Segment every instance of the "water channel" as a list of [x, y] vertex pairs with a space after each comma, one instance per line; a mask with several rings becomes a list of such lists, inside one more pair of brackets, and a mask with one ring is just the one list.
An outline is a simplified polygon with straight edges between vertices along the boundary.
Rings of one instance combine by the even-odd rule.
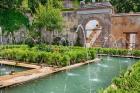
[[126, 71], [127, 69], [128, 68], [138, 60], [134, 59], [126, 58], [108, 57], [103, 57], [101, 58], [104, 59], [99, 62], [90, 64], [90, 65], [81, 66], [81, 67], [66, 71], [61, 72], [39, 79], [28, 82], [21, 85], [16, 86], [12, 87], [4, 88], [0, 90], [0, 93], [98, 93], [98, 92], [101, 88], [105, 88], [110, 85], [113, 78], [119, 76], [120, 74], [121, 73]]

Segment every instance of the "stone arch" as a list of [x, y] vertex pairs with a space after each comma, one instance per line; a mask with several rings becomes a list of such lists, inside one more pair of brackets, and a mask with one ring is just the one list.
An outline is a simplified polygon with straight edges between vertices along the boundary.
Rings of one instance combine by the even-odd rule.
[[89, 21], [93, 20], [97, 20], [102, 27], [104, 28], [104, 24], [105, 24], [102, 19], [101, 19], [97, 17], [92, 16], [92, 17], [85, 18], [81, 23], [84, 28], [84, 30], [86, 25]]
[[[98, 33], [98, 31], [96, 35], [91, 37], [89, 38], [87, 38], [87, 42], [91, 44], [89, 45], [92, 45], [92, 47], [95, 45], [99, 45], [99, 47], [109, 47], [110, 45], [110, 40], [109, 36], [111, 29], [111, 16], [108, 14], [88, 14], [82, 15], [83, 14], [79, 15], [78, 20], [78, 25], [81, 24], [83, 26], [84, 30], [84, 34], [87, 35], [86, 26], [86, 24], [90, 21], [94, 20], [98, 21], [99, 25], [101, 28], [100, 32], [101, 31], [99, 35], [97, 35]], [[83, 31], [79, 31], [78, 37], [79, 35], [81, 42], [82, 46], [84, 44], [83, 40], [84, 40], [82, 36], [83, 36], [83, 33], [80, 33]], [[96, 36], [97, 36], [96, 40], [94, 37]], [[107, 40], [105, 39], [106, 37], [107, 39]], [[88, 35], [89, 37], [89, 32]]]
[[[88, 47], [90, 47], [97, 44], [96, 43], [97, 39], [98, 39], [100, 35], [103, 39], [105, 36], [105, 34], [103, 33], [105, 33], [103, 29], [104, 29], [104, 24], [105, 24], [103, 20], [97, 17], [91, 16], [93, 17], [90, 17], [86, 18], [81, 21], [81, 25], [82, 25], [84, 29], [84, 33], [82, 33], [81, 32], [81, 40], [85, 40], [82, 38], [83, 36], [83, 34], [87, 35], [86, 36], [86, 43]], [[95, 20], [99, 23], [99, 28], [101, 28], [100, 32], [99, 33], [100, 33], [99, 35], [97, 29], [94, 33], [94, 31], [90, 32], [89, 33], [86, 29], [86, 25], [91, 21], [92, 21]], [[100, 40], [98, 40], [98, 41], [102, 41]], [[95, 38], [96, 36], [96, 40]], [[104, 42], [106, 42], [105, 40]]]

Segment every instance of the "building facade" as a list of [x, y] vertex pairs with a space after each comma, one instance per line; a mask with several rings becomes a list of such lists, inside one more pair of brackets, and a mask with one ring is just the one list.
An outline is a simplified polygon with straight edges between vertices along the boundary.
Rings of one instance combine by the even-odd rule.
[[[116, 14], [112, 6], [109, 2], [103, 2], [99, 3], [90, 3], [83, 5], [82, 6], [82, 7], [77, 9], [73, 11], [68, 11], [64, 13], [71, 15], [74, 15], [72, 16], [64, 16], [67, 18], [66, 22], [71, 22], [72, 24], [73, 25], [69, 25], [70, 32], [74, 32], [74, 30], [76, 35], [73, 35], [78, 37], [74, 38], [74, 41], [76, 38], [80, 39], [80, 43], [84, 46], [89, 47], [106, 47], [119, 48], [136, 49], [140, 49], [140, 42], [139, 44], [140, 36], [140, 14], [138, 13], [130, 13]], [[76, 29], [71, 29], [74, 28]], [[71, 38], [70, 36], [69, 38]], [[69, 20], [70, 19], [72, 20]]]

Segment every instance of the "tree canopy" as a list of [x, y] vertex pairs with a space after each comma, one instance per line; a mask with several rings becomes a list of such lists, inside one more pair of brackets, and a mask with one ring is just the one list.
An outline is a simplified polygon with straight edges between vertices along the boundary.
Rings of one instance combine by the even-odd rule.
[[44, 27], [48, 30], [50, 31], [57, 30], [61, 30], [62, 28], [62, 22], [63, 20], [60, 8], [54, 7], [52, 3], [53, 2], [49, 2], [47, 6], [46, 6], [39, 4], [39, 6], [36, 10], [35, 19], [35, 24], [39, 24], [37, 25]]
[[140, 0], [110, 0], [111, 3], [114, 7], [116, 11], [116, 12], [120, 12], [127, 13], [132, 11], [133, 12], [140, 12]]
[[20, 9], [23, 0], [1, 0], [0, 3], [0, 26], [3, 28], [1, 29], [8, 32], [12, 32], [17, 30], [21, 27], [24, 26], [29, 27], [29, 21], [27, 16], [25, 16], [25, 15]]
[[[24, 13], [26, 13], [26, 10], [30, 10], [32, 12], [30, 13], [35, 13], [35, 9], [39, 7], [39, 4], [41, 4], [45, 6], [46, 6], [48, 1], [48, 3], [52, 3], [52, 6], [56, 8], [62, 8], [62, 2], [61, 4], [60, 0], [54, 0], [56, 1], [52, 0], [1, 0], [0, 3], [0, 26], [2, 26], [3, 30], [12, 31], [19, 29], [22, 25], [25, 25], [26, 27], [29, 26], [29, 21], [27, 17]], [[56, 12], [58, 10], [52, 10]]]
[[24, 26], [28, 27], [29, 25], [29, 21], [27, 17], [23, 15], [24, 14], [20, 12], [13, 9], [9, 10], [4, 10], [0, 11], [0, 26], [1, 26], [3, 30], [11, 32], [17, 30], [22, 26]]

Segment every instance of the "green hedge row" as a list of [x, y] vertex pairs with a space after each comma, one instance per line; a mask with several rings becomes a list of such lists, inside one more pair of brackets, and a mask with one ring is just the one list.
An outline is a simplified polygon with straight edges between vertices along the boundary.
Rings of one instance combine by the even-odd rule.
[[95, 50], [96, 50], [98, 54], [102, 54], [115, 55], [122, 55], [126, 56], [127, 55], [136, 56], [140, 56], [140, 50], [134, 50], [120, 49], [106, 48], [95, 48]]
[[90, 60], [95, 58], [96, 54], [100, 54], [117, 55], [127, 55], [140, 56], [140, 50], [134, 50], [130, 51], [125, 49], [121, 49], [103, 48], [90, 48], [86, 49], [82, 47], [74, 47], [68, 46], [70, 47], [63, 46], [59, 46], [39, 45], [35, 45], [35, 46], [31, 48], [26, 45], [2, 45], [4, 46], [0, 46], [0, 57], [7, 59], [22, 61], [26, 62], [39, 63], [45, 63], [49, 65], [65, 66], [69, 64], [72, 64], [77, 63], [83, 61]]
[[[102, 54], [115, 55], [127, 55], [140, 56], [140, 50], [132, 50], [132, 51], [125, 49], [121, 49], [107, 48], [90, 48], [90, 50], [94, 50], [97, 51], [98, 54]], [[33, 47], [29, 49], [32, 49], [41, 51], [52, 52], [57, 51], [61, 53], [63, 53], [67, 51], [70, 51], [76, 49], [81, 49], [81, 50], [85, 48], [81, 47], [76, 47], [66, 46], [68, 47], [64, 46], [60, 46], [52, 45], [53, 46], [45, 45], [36, 45]], [[21, 48], [25, 49], [30, 48], [26, 45], [2, 45], [4, 46], [0, 46], [0, 49], [6, 49], [17, 48]]]
[[28, 46], [26, 45], [0, 45], [0, 50], [5, 49], [18, 48], [28, 48]]
[[112, 86], [110, 86], [106, 89], [103, 91], [100, 92], [103, 93], [140, 93], [140, 62], [137, 62], [137, 63], [133, 65], [131, 69], [127, 69], [129, 70], [123, 75], [118, 78], [115, 78], [112, 82]]
[[[57, 50], [52, 51], [50, 52], [37, 50], [34, 46], [34, 48], [25, 48], [21, 47], [19, 48], [14, 48], [4, 49], [0, 51], [0, 55], [1, 57], [6, 59], [13, 60], [28, 62], [35, 63], [45, 63], [49, 65], [65, 66], [68, 65], [73, 64], [84, 61], [94, 59], [95, 57], [95, 52], [96, 51], [92, 50], [85, 51], [84, 47], [83, 49], [72, 49], [68, 51], [66, 51], [62, 53], [62, 50], [61, 52]], [[88, 51], [89, 52], [88, 54], [90, 55], [87, 55], [87, 53]]]

